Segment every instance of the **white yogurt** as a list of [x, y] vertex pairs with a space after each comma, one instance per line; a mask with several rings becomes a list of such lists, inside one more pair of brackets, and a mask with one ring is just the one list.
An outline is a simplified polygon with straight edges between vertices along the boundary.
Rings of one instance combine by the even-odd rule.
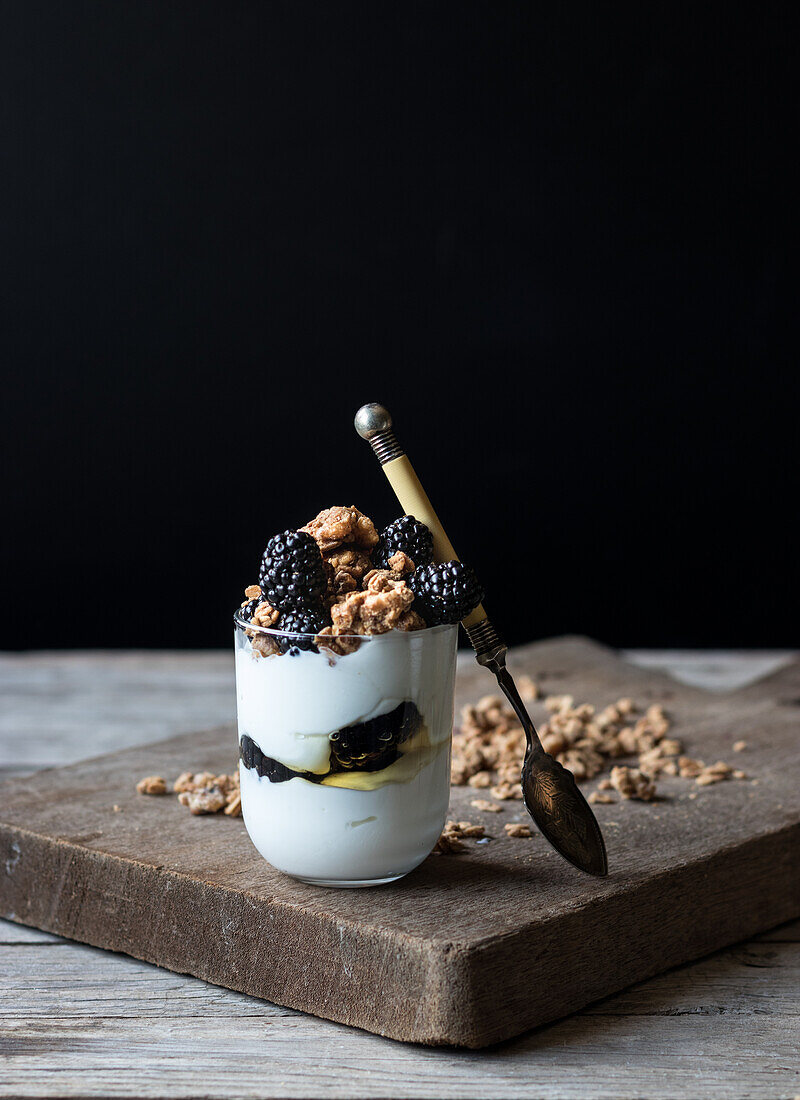
[[330, 745], [327, 737], [332, 731], [391, 711], [403, 700], [414, 700], [427, 723], [433, 743], [449, 739], [452, 723], [440, 720], [439, 709], [452, 707], [452, 698], [443, 698], [443, 686], [453, 661], [453, 628], [438, 628], [411, 633], [395, 631], [365, 639], [357, 651], [339, 658], [327, 652], [298, 651], [296, 655], [262, 656], [254, 652], [243, 632], [237, 630], [236, 668], [239, 732], [252, 736], [263, 752], [292, 769], [323, 774], [329, 770]]
[[251, 737], [265, 754], [293, 769], [324, 775], [330, 770], [330, 732], [393, 710], [403, 701], [413, 701], [422, 717], [422, 728], [400, 747], [401, 759], [380, 772], [339, 772], [318, 783], [298, 777], [278, 783], [259, 776], [256, 770], [240, 766], [243, 817], [254, 846], [273, 866], [297, 877], [330, 884], [353, 885], [399, 877], [420, 863], [435, 845], [445, 820], [449, 798], [449, 769], [457, 627], [442, 627], [416, 632], [393, 632], [364, 639], [358, 651], [341, 657], [311, 651], [265, 657], [254, 652], [242, 629], [235, 631], [239, 734]]
[[436, 843], [445, 821], [449, 795], [450, 756], [447, 745], [440, 745], [433, 759], [410, 782], [390, 782], [372, 791], [318, 785], [298, 777], [282, 783], [273, 783], [240, 764], [243, 815], [248, 832], [259, 853], [278, 870], [319, 883], [360, 883], [401, 877], [422, 862]]

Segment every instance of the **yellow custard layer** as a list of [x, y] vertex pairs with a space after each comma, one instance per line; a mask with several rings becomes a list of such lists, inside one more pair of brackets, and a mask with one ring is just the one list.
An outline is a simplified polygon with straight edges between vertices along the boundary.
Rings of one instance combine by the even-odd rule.
[[423, 723], [418, 731], [399, 747], [400, 757], [387, 767], [375, 772], [351, 771], [336, 772], [321, 781], [321, 785], [362, 790], [375, 790], [389, 783], [405, 783], [410, 781], [442, 751], [447, 751], [448, 742], [432, 745], [429, 738], [427, 726]]

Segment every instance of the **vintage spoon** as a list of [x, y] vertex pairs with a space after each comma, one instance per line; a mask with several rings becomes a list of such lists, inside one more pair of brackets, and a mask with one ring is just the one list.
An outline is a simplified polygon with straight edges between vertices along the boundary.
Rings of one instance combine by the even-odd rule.
[[[604, 876], [608, 870], [605, 846], [597, 820], [570, 772], [545, 751], [506, 664], [507, 649], [480, 604], [462, 623], [475, 651], [478, 662], [495, 674], [500, 688], [516, 713], [525, 732], [527, 743], [521, 778], [525, 806], [539, 829], [552, 846], [570, 863], [589, 874]], [[404, 511], [426, 524], [433, 534], [435, 560], [442, 561], [457, 559], [456, 554], [407, 456], [394, 435], [391, 416], [382, 405], [372, 403], [363, 406], [355, 416], [355, 426], [359, 435], [370, 443]]]

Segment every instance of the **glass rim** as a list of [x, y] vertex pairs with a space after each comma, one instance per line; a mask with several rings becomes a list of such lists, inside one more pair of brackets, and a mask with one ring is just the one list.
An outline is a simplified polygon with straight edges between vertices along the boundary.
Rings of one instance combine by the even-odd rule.
[[[435, 633], [441, 633], [459, 629], [457, 624], [441, 624], [412, 631], [400, 631], [393, 629], [381, 634], [338, 634], [332, 637], [362, 641], [382, 638], [392, 635], [424, 636], [428, 637]], [[256, 633], [275, 637], [313, 639], [319, 635], [264, 627], [250, 622], [243, 617], [241, 607], [235, 611], [233, 618], [236, 630], [250, 630]]]

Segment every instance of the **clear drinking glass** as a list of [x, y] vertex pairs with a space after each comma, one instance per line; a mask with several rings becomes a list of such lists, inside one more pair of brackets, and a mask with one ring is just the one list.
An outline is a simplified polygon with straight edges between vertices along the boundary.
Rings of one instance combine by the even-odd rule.
[[[238, 612], [234, 618], [242, 812], [247, 830], [257, 850], [274, 867], [307, 883], [344, 887], [377, 885], [399, 879], [423, 861], [435, 845], [445, 821], [449, 800], [457, 626], [446, 625], [423, 630], [339, 639], [358, 648], [339, 656], [324, 648], [310, 648], [313, 638], [259, 627], [244, 621]], [[266, 655], [258, 651], [278, 645], [286, 652]]]

